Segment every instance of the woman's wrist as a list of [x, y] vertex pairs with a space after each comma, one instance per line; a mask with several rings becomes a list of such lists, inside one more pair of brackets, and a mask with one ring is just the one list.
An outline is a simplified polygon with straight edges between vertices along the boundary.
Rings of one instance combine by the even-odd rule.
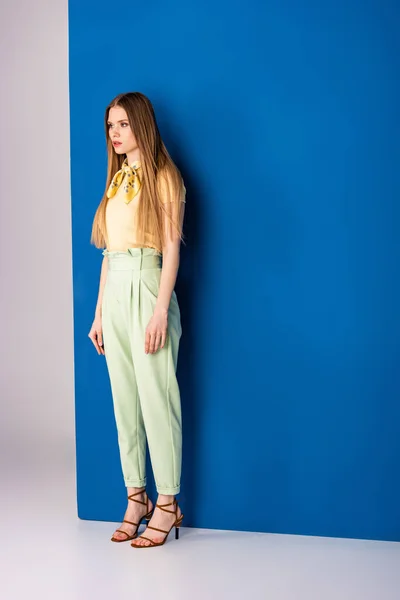
[[154, 311], [154, 313], [164, 314], [168, 314], [168, 307], [167, 307], [164, 305], [160, 304], [156, 304]]

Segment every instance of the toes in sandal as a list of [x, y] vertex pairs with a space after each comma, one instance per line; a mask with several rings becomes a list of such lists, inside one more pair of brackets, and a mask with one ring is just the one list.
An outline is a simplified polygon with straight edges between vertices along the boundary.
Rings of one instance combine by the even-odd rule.
[[[121, 522], [130, 524], [136, 526], [136, 529], [133, 535], [130, 536], [127, 532], [121, 529], [117, 529], [116, 531], [124, 534], [126, 538], [119, 539], [114, 537], [114, 534], [110, 541], [117, 542], [124, 542], [129, 541], [133, 539], [137, 536], [137, 532], [141, 522], [144, 518], [148, 522], [150, 521], [154, 508], [150, 512], [148, 507], [149, 499], [146, 490], [142, 490], [138, 492], [128, 496], [128, 500], [131, 500], [138, 503], [145, 505], [147, 509], [147, 513], [140, 519], [138, 523], [131, 522], [125, 519]], [[133, 497], [144, 493], [146, 494], [147, 498], [146, 502], [139, 500]]]
[[[176, 515], [175, 521], [169, 530], [167, 531], [154, 527], [147, 525], [147, 528], [159, 531], [167, 534], [162, 542], [157, 542], [141, 534], [137, 539], [145, 539], [150, 541], [150, 545], [139, 545], [131, 543], [132, 548], [150, 548], [154, 546], [160, 546], [165, 543], [172, 528], [175, 527], [175, 539], [179, 539], [179, 528], [181, 525], [184, 516], [183, 512], [178, 519], [177, 514], [178, 506], [178, 502], [175, 497], [172, 503], [164, 504], [165, 505], [156, 504], [156, 507], [158, 507], [166, 512], [173, 513]], [[174, 510], [168, 510], [164, 507], [174, 505]]]

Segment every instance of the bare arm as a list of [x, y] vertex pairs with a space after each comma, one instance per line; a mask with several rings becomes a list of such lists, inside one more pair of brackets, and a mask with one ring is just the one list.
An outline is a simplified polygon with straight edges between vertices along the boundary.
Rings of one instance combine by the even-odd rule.
[[101, 268], [99, 288], [98, 297], [97, 303], [95, 311], [95, 315], [101, 317], [102, 311], [102, 303], [104, 288], [106, 280], [108, 269], [108, 260], [107, 256], [104, 256], [103, 259]]
[[[180, 262], [180, 238], [172, 228], [167, 219], [164, 220], [165, 236], [165, 242], [162, 253], [163, 255], [163, 263], [158, 296], [156, 304], [156, 310], [167, 311], [170, 303], [171, 298], [175, 285]], [[181, 227], [184, 219], [185, 201], [180, 206], [179, 216]], [[166, 209], [171, 215], [171, 204], [165, 204]]]
[[160, 281], [159, 291], [155, 309], [161, 311], [168, 312], [168, 310], [171, 298], [175, 285], [180, 262], [180, 246], [179, 241], [171, 243], [166, 246], [163, 251], [163, 263]]
[[[170, 302], [175, 285], [180, 262], [180, 244], [181, 240], [179, 236], [173, 229], [169, 223], [168, 219], [164, 219], [165, 234], [165, 242], [162, 252], [163, 258], [159, 289], [153, 315], [146, 330], [145, 349], [146, 353], [154, 353], [160, 348], [164, 347], [167, 333], [168, 317], [168, 313]], [[180, 219], [182, 225], [184, 217], [185, 202], [180, 203]], [[172, 211], [172, 205], [168, 203], [164, 205], [167, 211]]]
[[97, 350], [98, 354], [105, 354], [103, 342], [102, 329], [102, 305], [103, 293], [107, 275], [108, 267], [108, 259], [105, 255], [103, 258], [101, 269], [98, 297], [97, 303], [95, 311], [95, 317], [90, 331], [88, 335]]

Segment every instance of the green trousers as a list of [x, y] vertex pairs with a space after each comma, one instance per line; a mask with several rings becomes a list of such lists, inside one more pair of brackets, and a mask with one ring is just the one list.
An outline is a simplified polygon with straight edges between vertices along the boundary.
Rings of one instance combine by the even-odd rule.
[[168, 326], [166, 343], [153, 354], [145, 354], [145, 332], [156, 303], [159, 287], [162, 264], [161, 254], [156, 249], [144, 248], [129, 248], [126, 252], [104, 250], [103, 255], [108, 257], [108, 272], [103, 292], [102, 307], [103, 340], [106, 362], [110, 380], [123, 476], [126, 487], [146, 487], [146, 440], [148, 447], [157, 490], [159, 494], [174, 495], [180, 493], [181, 462], [182, 458], [182, 430], [180, 393], [176, 375], [179, 343], [182, 332], [179, 307], [175, 291], [173, 291], [168, 312]]

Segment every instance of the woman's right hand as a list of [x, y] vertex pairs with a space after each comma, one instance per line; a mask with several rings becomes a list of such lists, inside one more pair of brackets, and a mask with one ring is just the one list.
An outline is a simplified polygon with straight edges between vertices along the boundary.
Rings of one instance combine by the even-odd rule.
[[96, 315], [89, 333], [88, 336], [93, 343], [99, 355], [100, 354], [105, 354], [103, 341], [102, 330], [102, 320], [100, 315]]

